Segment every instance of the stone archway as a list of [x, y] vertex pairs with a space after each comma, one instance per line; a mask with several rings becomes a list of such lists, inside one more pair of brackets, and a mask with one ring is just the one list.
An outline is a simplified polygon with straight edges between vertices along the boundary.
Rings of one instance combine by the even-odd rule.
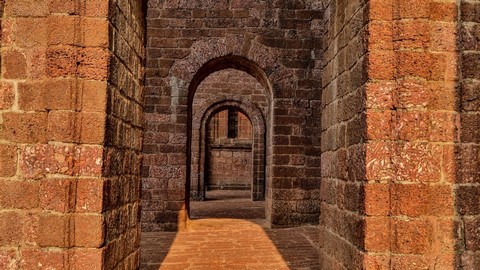
[[[190, 193], [192, 198], [197, 198], [201, 199], [205, 198], [205, 180], [203, 175], [206, 153], [206, 145], [205, 141], [206, 135], [206, 127], [213, 116], [220, 111], [230, 107], [237, 108], [250, 119], [253, 129], [253, 143], [252, 147], [253, 163], [252, 188], [252, 200], [264, 200], [265, 196], [265, 161], [266, 145], [265, 141], [267, 136], [264, 117], [259, 108], [247, 100], [224, 100], [216, 102], [203, 110], [201, 119], [193, 119], [192, 129], [192, 143], [199, 142], [196, 146], [199, 154], [196, 160], [192, 160], [192, 163], [198, 163], [198, 173], [191, 172], [198, 177], [191, 179]], [[197, 142], [194, 138], [198, 139]]]
[[[314, 75], [314, 66], [311, 61], [313, 49], [316, 45], [310, 32], [301, 30], [278, 29], [288, 35], [291, 41], [303, 43], [305, 47], [295, 49], [282, 42], [275, 43], [269, 34], [242, 27], [231, 33], [224, 29], [184, 29], [180, 24], [170, 27], [163, 23], [168, 21], [188, 24], [194, 22], [186, 17], [178, 18], [168, 11], [181, 10], [189, 14], [185, 3], [171, 3], [166, 0], [165, 5], [153, 2], [149, 7], [149, 42], [147, 47], [146, 90], [146, 124], [144, 146], [142, 214], [142, 230], [148, 231], [175, 230], [186, 222], [189, 197], [191, 169], [192, 111], [192, 101], [198, 87], [206, 77], [215, 72], [226, 69], [241, 70], [256, 78], [265, 89], [265, 95], [269, 97], [269, 107], [265, 117], [267, 134], [266, 173], [266, 222], [278, 226], [290, 226], [318, 223], [319, 205], [318, 198], [320, 182], [320, 128], [319, 124], [320, 92], [313, 91], [321, 85]], [[167, 31], [173, 35], [162, 38]]]
[[[196, 177], [196, 173], [191, 171], [194, 160], [192, 160], [192, 144], [195, 130], [199, 131], [198, 136], [205, 136], [205, 130], [201, 130], [216, 111], [229, 106], [238, 107], [249, 116], [257, 136], [264, 134], [264, 138], [256, 137], [254, 140], [254, 173], [253, 177], [254, 181], [252, 193], [252, 199], [257, 200], [263, 200], [265, 197], [265, 190], [267, 178], [265, 166], [268, 166], [265, 150], [269, 141], [267, 134], [268, 126], [273, 122], [268, 118], [271, 117], [272, 97], [271, 83], [264, 71], [254, 62], [242, 56], [228, 55], [212, 59], [204, 64], [191, 79], [188, 89], [187, 152], [186, 156], [187, 160], [186, 199], [186, 208], [189, 209], [189, 200], [192, 189], [191, 184], [195, 182], [191, 180], [192, 175]], [[232, 96], [226, 100], [213, 100], [212, 104], [209, 108], [205, 108], [205, 112], [201, 116], [200, 121], [195, 121], [193, 116], [193, 100], [198, 87], [208, 76], [223, 69], [234, 69], [242, 71], [257, 79], [258, 82], [264, 87], [268, 101], [266, 116], [251, 102], [247, 99], [240, 96]], [[201, 191], [204, 183], [204, 179], [200, 179], [199, 184], [193, 188]], [[199, 148], [199, 153], [203, 153], [204, 149]], [[195, 122], [199, 122], [199, 126], [194, 126]], [[194, 195], [205, 195], [200, 192]], [[195, 62], [189, 64], [195, 66]], [[203, 162], [200, 158], [197, 162]], [[200, 139], [204, 137], [196, 137]], [[200, 143], [199, 147], [203, 147]]]

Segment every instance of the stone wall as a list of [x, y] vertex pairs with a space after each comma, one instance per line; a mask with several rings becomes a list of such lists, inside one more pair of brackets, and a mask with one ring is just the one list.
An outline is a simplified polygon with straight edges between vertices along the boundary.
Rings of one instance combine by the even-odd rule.
[[325, 19], [324, 52], [322, 64], [322, 162], [322, 178], [320, 192], [321, 207], [320, 224], [320, 257], [321, 269], [361, 269], [364, 234], [364, 227], [362, 186], [365, 179], [365, 169], [364, 150], [366, 141], [365, 90], [367, 79], [366, 65], [368, 61], [366, 44], [367, 30], [368, 6], [365, 1], [324, 1], [325, 7]]
[[[165, 161], [154, 164], [145, 164], [144, 204], [147, 209], [143, 216], [143, 228], [148, 231], [177, 229], [179, 219], [183, 223], [189, 184], [187, 179], [190, 173], [190, 155], [190, 135], [192, 104], [197, 87], [211, 73], [224, 69], [233, 68], [245, 71], [257, 79], [266, 90], [265, 95], [269, 96], [271, 109], [267, 115], [267, 204], [267, 219], [275, 226], [287, 226], [318, 222], [318, 192], [320, 176], [319, 139], [320, 127], [317, 121], [320, 96], [318, 77], [313, 76], [313, 58], [319, 57], [318, 42], [310, 29], [319, 28], [323, 13], [321, 9], [299, 1], [260, 1], [256, 0], [240, 1], [153, 1], [149, 2], [147, 34], [148, 38], [146, 84], [147, 137], [144, 146], [144, 155], [153, 161]], [[154, 182], [148, 180], [157, 178]]]
[[252, 184], [253, 170], [251, 144], [249, 148], [241, 148], [241, 146], [222, 146], [222, 148], [211, 148], [209, 152], [209, 161], [207, 165], [208, 169], [207, 186], [207, 190], [218, 189], [250, 189]]
[[[205, 153], [206, 157], [205, 172], [205, 187], [207, 190], [218, 189], [251, 189], [254, 178], [252, 156], [253, 156], [252, 145], [252, 127], [249, 118], [237, 110], [230, 108], [219, 112], [213, 116], [207, 125], [208, 129], [207, 133]], [[231, 134], [233, 129], [235, 134]]]
[[[111, 167], [116, 165], [110, 154], [115, 147], [112, 124], [113, 107], [120, 105], [117, 101], [110, 103], [115, 87], [113, 80], [119, 65], [109, 63], [122, 56], [115, 49], [128, 27], [124, 24], [115, 29], [119, 22], [143, 22], [144, 18], [138, 1], [122, 2], [121, 10], [126, 11], [123, 21], [117, 12], [116, 2], [112, 2], [109, 10], [109, 1], [48, 1], [6, 0], [2, 21], [2, 44], [0, 122], [0, 220], [0, 269], [112, 269], [116, 267], [135, 269], [138, 264], [138, 230], [139, 170], [138, 154], [135, 164], [124, 161], [135, 172], [116, 171]], [[128, 77], [127, 81], [140, 86], [142, 60], [125, 61], [135, 71], [136, 79]], [[138, 33], [135, 46], [142, 48], [143, 35], [142, 24], [138, 24], [132, 34]], [[139, 94], [137, 102], [141, 102], [141, 89], [123, 89]], [[130, 184], [130, 189], [113, 180], [119, 178]], [[139, 153], [141, 141], [137, 141], [135, 151]], [[128, 147], [132, 146], [131, 141], [122, 139]], [[117, 134], [124, 135], [126, 131], [122, 128]], [[135, 136], [136, 140], [140, 139], [141, 133]], [[137, 110], [136, 115], [141, 116], [141, 112]]]
[[260, 108], [265, 118], [269, 110], [269, 96], [265, 93], [266, 89], [258, 81], [258, 80], [244, 72], [233, 69], [227, 69], [216, 72], [207, 77], [199, 86], [195, 94], [193, 101], [193, 114], [195, 119], [201, 119], [202, 115], [198, 115], [204, 113], [206, 109], [214, 103], [222, 100], [233, 99], [238, 100], [247, 99]]
[[[325, 36], [328, 48], [325, 53], [324, 84], [322, 126], [326, 128], [322, 138], [322, 154], [321, 263], [323, 268], [370, 269], [398, 269], [431, 268], [438, 264], [450, 269], [455, 267], [455, 242], [459, 238], [454, 208], [454, 145], [459, 135], [456, 108], [456, 82], [457, 78], [456, 31], [457, 6], [455, 1], [412, 1], [398, 0], [390, 1], [372, 0], [367, 3], [360, 1], [330, 2], [326, 15], [329, 30]], [[343, 54], [341, 49], [353, 46]], [[344, 66], [351, 70], [344, 73]]]
[[[320, 211], [320, 261], [323, 269], [469, 269], [479, 268], [479, 119], [478, 99], [479, 75], [479, 4], [472, 0], [378, 0], [256, 1], [170, 1], [150, 0], [147, 21], [147, 61], [144, 56], [144, 8], [139, 1], [1, 0], [0, 162], [0, 269], [13, 269], [134, 269], [138, 266], [140, 221], [140, 156], [145, 155], [143, 171], [142, 226], [147, 231], [175, 229], [185, 221], [192, 168], [195, 123], [197, 101], [209, 116], [228, 107], [238, 107], [251, 118], [254, 134], [266, 135], [254, 138], [253, 149], [267, 149], [266, 153], [253, 154], [253, 171], [266, 176], [267, 218], [272, 226], [289, 226], [317, 222]], [[241, 74], [232, 68], [248, 73], [249, 91], [231, 101], [232, 92], [215, 97], [201, 84], [220, 74]], [[146, 69], [146, 106], [143, 106], [143, 65]], [[142, 140], [143, 110], [147, 111], [145, 144]]]
[[141, 1], [135, 0], [124, 1], [114, 0], [110, 4], [110, 12], [109, 16], [111, 41], [109, 45], [111, 53], [109, 70], [106, 115], [106, 129], [103, 176], [105, 177], [104, 188], [105, 192], [104, 205], [103, 209], [106, 221], [105, 240], [105, 261], [104, 268], [109, 269], [135, 269], [139, 263], [140, 250], [140, 210], [142, 146], [144, 117], [143, 108], [143, 87], [145, 56], [145, 15]]
[[461, 232], [459, 240], [459, 257], [461, 269], [476, 269], [480, 267], [480, 209], [478, 201], [480, 194], [480, 124], [480, 45], [480, 4], [476, 1], [461, 1], [459, 21], [459, 44], [461, 68], [459, 89], [460, 97], [461, 132], [460, 141], [456, 149], [457, 158], [455, 167], [457, 183], [456, 201], [457, 211], [459, 215]]
[[[107, 19], [108, 5], [86, 2], [79, 6], [67, 3], [50, 5], [45, 1], [6, 1], [2, 25], [2, 92], [6, 94], [1, 107], [0, 148], [0, 205], [2, 209], [0, 220], [1, 268], [10, 267], [14, 268], [37, 269], [41, 264], [45, 268], [64, 269], [69, 265], [82, 266], [92, 269], [102, 269], [101, 248], [104, 242], [103, 230], [104, 220], [102, 213], [101, 189], [94, 188], [102, 179], [102, 159], [105, 110], [105, 100], [83, 98], [90, 90], [101, 97], [105, 95], [108, 64], [108, 26]], [[88, 27], [95, 27], [97, 36], [91, 36]]]

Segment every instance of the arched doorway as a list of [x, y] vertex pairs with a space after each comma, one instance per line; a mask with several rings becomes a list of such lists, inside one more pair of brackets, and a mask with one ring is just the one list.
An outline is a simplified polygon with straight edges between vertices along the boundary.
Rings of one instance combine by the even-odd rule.
[[192, 101], [191, 136], [190, 160], [190, 186], [187, 192], [192, 200], [205, 200], [207, 190], [248, 190], [247, 195], [249, 200], [260, 201], [265, 200], [266, 182], [266, 154], [267, 124], [265, 120], [270, 108], [270, 99], [262, 85], [257, 79], [243, 71], [235, 69], [225, 69], [213, 73], [200, 83]]

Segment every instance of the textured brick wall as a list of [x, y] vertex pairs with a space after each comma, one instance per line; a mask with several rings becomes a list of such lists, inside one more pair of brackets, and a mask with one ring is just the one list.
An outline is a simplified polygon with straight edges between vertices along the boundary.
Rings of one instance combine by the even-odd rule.
[[320, 260], [322, 269], [360, 269], [363, 249], [363, 206], [362, 187], [365, 176], [364, 150], [366, 137], [365, 102], [365, 86], [367, 81], [366, 64], [368, 60], [366, 56], [367, 50], [365, 42], [367, 31], [368, 5], [363, 1], [324, 1], [326, 9], [325, 14], [326, 31], [324, 37], [324, 46], [322, 82], [322, 166], [320, 231]]
[[[267, 115], [269, 103], [269, 96], [265, 93], [265, 89], [258, 81], [258, 80], [244, 72], [233, 69], [226, 69], [212, 74], [205, 79], [199, 86], [193, 100], [193, 115], [201, 114], [210, 106], [215, 102], [222, 100], [233, 99], [239, 100], [246, 99], [253, 103], [260, 108], [263, 114]], [[199, 119], [203, 116], [199, 115], [195, 118]]]
[[321, 263], [323, 268], [370, 269], [428, 269], [440, 264], [447, 269], [455, 268], [455, 241], [459, 238], [454, 209], [454, 143], [458, 138], [458, 116], [456, 112], [455, 81], [457, 77], [456, 32], [457, 4], [453, 1], [395, 1], [371, 0], [367, 5], [362, 1], [330, 2], [326, 14], [328, 30], [325, 36], [328, 48], [325, 52], [325, 58], [322, 126], [325, 130], [322, 136], [321, 237]]
[[145, 16], [141, 2], [137, 0], [122, 1], [114, 0], [110, 2], [110, 12], [109, 17], [111, 42], [109, 46], [111, 53], [108, 84], [106, 130], [104, 160], [105, 166], [103, 172], [106, 195], [104, 199], [105, 204], [103, 208], [106, 222], [105, 235], [105, 269], [135, 269], [139, 262], [140, 222], [141, 164], [141, 151], [142, 147], [144, 114], [143, 113], [143, 86], [145, 55]]
[[192, 110], [190, 106], [197, 87], [210, 73], [227, 68], [241, 69], [256, 77], [266, 90], [264, 94], [270, 97], [271, 107], [266, 119], [268, 124], [267, 145], [268, 158], [267, 167], [267, 219], [273, 224], [279, 226], [318, 222], [318, 193], [320, 173], [319, 142], [320, 127], [318, 122], [320, 93], [317, 89], [319, 77], [313, 75], [313, 58], [319, 57], [318, 43], [311, 30], [319, 28], [322, 15], [320, 8], [300, 1], [185, 1], [149, 1], [147, 34], [148, 38], [146, 81], [147, 136], [144, 146], [144, 154], [153, 162], [161, 160], [165, 163], [147, 164], [144, 168], [144, 206], [150, 210], [143, 212], [143, 228], [147, 231], [169, 229], [175, 229], [186, 200], [187, 178], [188, 171], [185, 166], [190, 159], [186, 156], [189, 124], [188, 112]]
[[[248, 118], [243, 114], [238, 111], [234, 113], [236, 119], [232, 119], [231, 111], [227, 110], [218, 112], [213, 117], [208, 124], [208, 137], [206, 141], [206, 157], [205, 185], [207, 190], [216, 189], [250, 189], [253, 183], [252, 144], [252, 127]], [[235, 137], [231, 137], [230, 130], [231, 129], [236, 129]], [[237, 127], [232, 128], [232, 124]]]
[[207, 164], [208, 170], [207, 185], [207, 189], [250, 189], [252, 184], [253, 171], [252, 160], [252, 153], [251, 148], [242, 149], [240, 146], [234, 147], [222, 146], [222, 148], [211, 148], [208, 154], [209, 156], [209, 163]]
[[[5, 1], [5, 10], [2, 21], [2, 65], [0, 116], [0, 227], [0, 269], [112, 269], [116, 267], [134, 269], [138, 264], [138, 213], [141, 135], [138, 131], [141, 121], [141, 90], [140, 86], [142, 57], [135, 58], [119, 40], [123, 37], [142, 54], [143, 20], [140, 1], [121, 2], [125, 16], [121, 19], [114, 1], [110, 7], [108, 1], [22, 1]], [[115, 100], [117, 92], [122, 92], [122, 98], [135, 93], [137, 105], [128, 117], [126, 103]], [[112, 125], [129, 121], [138, 128], [135, 136], [122, 126], [117, 129]], [[117, 62], [121, 58], [129, 70], [127, 77]], [[119, 159], [114, 150], [120, 146], [126, 159]], [[122, 79], [123, 88], [116, 88], [115, 78]], [[117, 169], [118, 165], [132, 168], [128, 171]], [[114, 116], [125, 121], [113, 121]], [[114, 31], [115, 38], [108, 40]], [[134, 115], [135, 120], [127, 118]]]
[[[0, 269], [38, 269], [43, 268], [60, 269], [75, 268], [102, 269], [102, 247], [104, 243], [104, 217], [102, 213], [102, 188], [97, 185], [102, 182], [102, 167], [105, 109], [105, 100], [108, 57], [108, 25], [107, 20], [108, 6], [91, 0], [75, 6], [73, 2], [53, 1], [5, 1], [5, 10], [2, 22], [2, 67], [0, 114], [0, 206], [2, 210], [0, 217]], [[96, 28], [95, 36], [91, 35], [90, 27]], [[90, 95], [96, 95], [97, 99], [89, 99]]]
[[456, 164], [457, 180], [456, 204], [461, 224], [461, 237], [459, 242], [460, 266], [464, 269], [480, 269], [480, 210], [478, 198], [480, 197], [480, 128], [480, 50], [480, 3], [476, 1], [461, 1], [459, 21], [460, 31], [460, 43], [461, 75], [460, 90], [461, 96], [460, 103], [461, 123], [460, 142], [455, 152], [457, 156]]
[[[370, 36], [370, 59], [369, 78], [376, 81], [367, 86], [367, 117], [368, 135], [372, 146], [384, 148], [385, 152], [367, 148], [367, 181], [379, 180], [378, 157], [386, 153], [393, 157], [385, 161], [390, 164], [380, 185], [367, 185], [365, 191], [365, 203], [367, 212], [365, 246], [370, 255], [365, 258], [367, 266], [382, 264], [399, 269], [409, 269], [414, 267], [429, 268], [440, 265], [447, 269], [455, 269], [455, 240], [459, 238], [454, 206], [454, 144], [458, 139], [458, 117], [456, 105], [456, 86], [458, 63], [456, 51], [456, 24], [458, 8], [455, 1], [405, 1], [395, 0], [391, 9], [381, 1], [371, 4], [370, 17], [376, 20], [369, 27], [382, 35]], [[395, 84], [390, 93], [384, 92], [383, 98], [391, 97], [392, 103], [388, 105], [380, 101], [377, 90], [388, 90], [390, 82]], [[389, 241], [381, 240], [383, 236], [378, 236], [376, 226], [383, 226], [388, 234]], [[390, 198], [388, 213], [379, 202], [387, 202]], [[378, 122], [391, 122], [382, 129], [378, 128]], [[392, 24], [391, 43], [388, 30], [390, 20]], [[377, 69], [372, 64], [385, 63]], [[385, 226], [386, 217], [390, 217], [388, 227]]]

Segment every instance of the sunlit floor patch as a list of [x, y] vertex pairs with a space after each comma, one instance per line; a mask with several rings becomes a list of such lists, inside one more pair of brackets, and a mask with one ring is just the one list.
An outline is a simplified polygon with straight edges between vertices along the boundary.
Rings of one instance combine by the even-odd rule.
[[[263, 269], [267, 270], [282, 269], [319, 269], [318, 244], [318, 230], [316, 226], [282, 229], [268, 229], [263, 226], [262, 215], [252, 207], [249, 215], [248, 211], [240, 212], [233, 211], [241, 205], [243, 199], [233, 196], [228, 197], [223, 200], [219, 199], [201, 203], [197, 209], [197, 218], [190, 220], [186, 229], [176, 233], [166, 232], [142, 234], [142, 269], [150, 270], [167, 269], [165, 270], [180, 269]], [[205, 217], [205, 213], [216, 214], [217, 217]], [[219, 204], [220, 208], [212, 212], [207, 210], [215, 209], [215, 204]], [[221, 218], [235, 213], [237, 213], [237, 217]], [[253, 219], [238, 218], [238, 215], [252, 217]], [[248, 204], [248, 200], [243, 202]]]

